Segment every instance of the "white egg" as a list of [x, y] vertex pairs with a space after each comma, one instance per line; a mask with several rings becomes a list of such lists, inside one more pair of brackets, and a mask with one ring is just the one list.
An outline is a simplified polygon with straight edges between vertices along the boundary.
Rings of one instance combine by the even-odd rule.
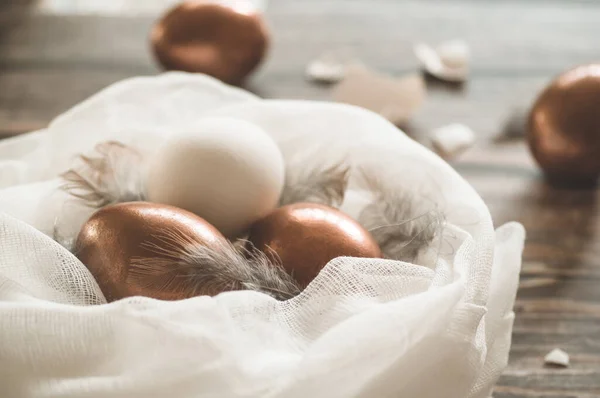
[[147, 172], [146, 188], [149, 201], [176, 206], [192, 212], [203, 218], [220, 230], [225, 236], [236, 237], [245, 231], [253, 222], [266, 215], [276, 207], [284, 184], [284, 160], [277, 145], [268, 134], [256, 125], [240, 120], [225, 118], [206, 118], [199, 123], [175, 134], [165, 142], [149, 160]]
[[455, 157], [469, 148], [474, 145], [476, 139], [475, 134], [468, 126], [458, 123], [455, 123], [435, 129], [431, 133], [432, 144], [439, 154], [448, 159], [450, 159]]

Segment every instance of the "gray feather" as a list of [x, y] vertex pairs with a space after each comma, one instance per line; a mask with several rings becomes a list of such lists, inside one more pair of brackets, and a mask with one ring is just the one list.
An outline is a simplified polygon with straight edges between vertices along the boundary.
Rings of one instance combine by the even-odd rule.
[[317, 203], [339, 208], [343, 201], [348, 182], [350, 168], [342, 162], [331, 165], [323, 164], [319, 163], [315, 164], [301, 164], [289, 165], [286, 170], [286, 178], [284, 188], [280, 200], [280, 206], [294, 203], [305, 202]]
[[273, 262], [263, 253], [257, 250], [237, 250], [231, 242], [223, 242], [217, 246], [205, 244], [180, 232], [166, 232], [158, 238], [160, 243], [144, 243], [145, 247], [157, 255], [155, 257], [135, 258], [131, 261], [129, 275], [136, 283], [147, 283], [164, 290], [183, 288], [194, 291], [198, 294], [217, 294], [224, 291], [251, 290], [262, 292], [280, 300], [290, 299], [300, 293], [301, 289], [289, 274], [278, 264]]
[[444, 222], [444, 217], [437, 205], [413, 192], [400, 192], [396, 189], [389, 188], [389, 184], [384, 184], [378, 177], [364, 175], [370, 190], [374, 193], [374, 200], [361, 211], [358, 220], [372, 235], [379, 245], [385, 256], [392, 259], [410, 262], [414, 262], [422, 251], [429, 248], [436, 237], [440, 235]]
[[109, 141], [98, 144], [94, 149], [96, 153], [90, 156], [82, 155], [78, 157], [80, 163], [61, 175], [64, 182], [61, 188], [72, 196], [82, 200], [90, 207], [99, 208], [111, 204], [123, 202], [144, 200], [145, 196], [141, 170], [141, 154], [132, 148], [115, 141]]

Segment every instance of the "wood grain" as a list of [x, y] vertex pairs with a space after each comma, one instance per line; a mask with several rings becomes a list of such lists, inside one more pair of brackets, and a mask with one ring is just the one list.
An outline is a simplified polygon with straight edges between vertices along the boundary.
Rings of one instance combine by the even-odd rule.
[[[427, 103], [406, 129], [427, 145], [426, 133], [433, 128], [456, 121], [468, 124], [478, 133], [478, 145], [452, 165], [481, 193], [498, 225], [514, 219], [525, 225], [528, 235], [518, 297], [510, 364], [496, 388], [495, 398], [538, 397], [600, 397], [600, 238], [599, 199], [597, 190], [573, 191], [550, 188], [543, 180], [522, 141], [499, 143], [494, 140], [514, 109], [526, 108], [539, 90], [558, 72], [577, 64], [600, 60], [600, 4], [593, 1], [474, 1], [470, 0], [442, 1], [273, 0], [267, 15], [273, 33], [274, 43], [268, 60], [247, 87], [263, 97], [329, 100], [329, 88], [310, 84], [304, 78], [305, 63], [323, 52], [345, 48], [371, 66], [396, 76], [415, 71], [418, 65], [411, 51], [414, 41], [436, 42], [460, 36], [470, 43], [473, 55], [471, 80], [463, 87], [451, 87], [430, 80]], [[157, 15], [123, 16], [42, 14], [15, 1], [0, 6], [0, 75], [0, 137], [42, 128], [55, 116], [104, 87], [126, 77], [159, 73], [147, 46], [147, 34]], [[543, 364], [543, 356], [556, 346], [571, 354], [572, 366], [567, 369], [546, 368]]]

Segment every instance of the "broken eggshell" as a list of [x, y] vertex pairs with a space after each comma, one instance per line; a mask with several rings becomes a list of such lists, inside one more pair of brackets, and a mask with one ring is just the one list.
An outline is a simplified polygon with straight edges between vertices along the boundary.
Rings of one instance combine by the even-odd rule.
[[316, 59], [309, 63], [306, 70], [306, 74], [309, 79], [317, 82], [334, 83], [342, 80], [345, 74], [345, 66], [333, 60], [321, 59]]
[[336, 83], [342, 80], [345, 76], [347, 68], [353, 65], [359, 64], [359, 62], [351, 58], [345, 51], [341, 50], [341, 51], [328, 52], [311, 61], [307, 66], [306, 71], [306, 75], [309, 80], [322, 83]]
[[346, 76], [334, 89], [332, 97], [335, 101], [365, 108], [379, 114], [394, 124], [402, 124], [408, 121], [423, 104], [426, 94], [426, 88], [422, 76], [414, 74], [397, 78], [370, 70], [366, 66], [355, 65], [346, 69]]
[[569, 367], [570, 359], [568, 353], [559, 348], [555, 348], [544, 357], [545, 364], [550, 365], [565, 367]]
[[441, 127], [432, 131], [431, 136], [432, 143], [436, 151], [442, 156], [447, 159], [454, 158], [472, 146], [475, 141], [475, 133], [467, 126], [459, 123], [456, 123]]
[[430, 74], [442, 80], [453, 82], [462, 82], [467, 79], [469, 72], [469, 65], [470, 53], [468, 45], [464, 40], [450, 40], [442, 43], [435, 48], [425, 43], [419, 43], [415, 45], [414, 52], [424, 70]]

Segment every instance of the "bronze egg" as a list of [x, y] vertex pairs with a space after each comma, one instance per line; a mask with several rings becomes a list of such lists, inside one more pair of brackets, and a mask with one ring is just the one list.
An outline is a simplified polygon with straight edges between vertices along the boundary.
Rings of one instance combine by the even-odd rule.
[[240, 1], [228, 6], [202, 1], [185, 1], [167, 12], [155, 25], [151, 33], [151, 44], [158, 62], [167, 70], [177, 70], [210, 75], [228, 84], [240, 85], [244, 80], [263, 60], [269, 45], [269, 33], [260, 15], [251, 8], [251, 2]]
[[[107, 206], [97, 211], [83, 226], [77, 238], [74, 251], [79, 260], [87, 267], [96, 280], [108, 302], [131, 296], [144, 296], [164, 300], [177, 300], [202, 295], [215, 295], [221, 292], [198, 289], [198, 284], [191, 279], [181, 278], [177, 279], [178, 271], [176, 267], [179, 254], [190, 243], [218, 246], [226, 240], [213, 226], [201, 218], [189, 212], [175, 207], [152, 203], [140, 202], [132, 202]], [[132, 267], [136, 260], [145, 267], [141, 269]], [[152, 269], [158, 266], [162, 269]], [[171, 278], [168, 284], [166, 278]]]
[[278, 208], [261, 220], [252, 225], [248, 239], [251, 244], [277, 261], [303, 286], [308, 285], [328, 262], [337, 257], [343, 256], [376, 258], [382, 256], [379, 246], [370, 233], [352, 218], [336, 209], [324, 205], [308, 203], [298, 203]]
[[561, 184], [588, 185], [596, 184], [600, 173], [600, 64], [590, 64], [576, 67], [560, 75], [539, 95], [530, 112], [528, 123], [528, 141], [532, 154], [549, 179]]

